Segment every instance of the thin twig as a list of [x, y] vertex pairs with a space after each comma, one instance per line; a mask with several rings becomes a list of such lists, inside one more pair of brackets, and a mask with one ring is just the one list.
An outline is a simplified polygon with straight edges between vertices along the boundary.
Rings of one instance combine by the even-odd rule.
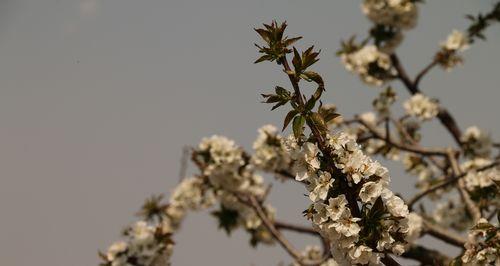
[[385, 265], [390, 266], [401, 266], [398, 262], [393, 259], [390, 255], [386, 254], [385, 255], [385, 256], [381, 258], [381, 260]]
[[277, 229], [283, 230], [287, 230], [296, 232], [309, 234], [317, 236], [320, 234], [311, 227], [308, 227], [292, 224], [286, 222], [280, 221], [275, 221], [274, 224]]
[[420, 82], [425, 75], [435, 66], [439, 63], [438, 62], [437, 60], [433, 60], [432, 62], [423, 69], [422, 70], [416, 77], [413, 83], [415, 87], [418, 87]]
[[321, 264], [325, 259], [321, 259], [320, 261], [313, 261], [303, 258], [300, 254], [291, 244], [281, 233], [269, 219], [263, 210], [261, 205], [255, 197], [249, 194], [246, 201], [252, 208], [260, 218], [266, 228], [280, 244], [299, 264], [306, 266], [317, 266]]
[[179, 182], [181, 182], [186, 176], [186, 172], [189, 158], [190, 154], [191, 148], [187, 146], [184, 146], [182, 150], [181, 163], [179, 173]]

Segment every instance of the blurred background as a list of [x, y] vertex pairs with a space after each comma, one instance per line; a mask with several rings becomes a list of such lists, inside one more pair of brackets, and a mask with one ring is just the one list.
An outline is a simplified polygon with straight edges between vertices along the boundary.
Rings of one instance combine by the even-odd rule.
[[[326, 78], [327, 91], [323, 99], [337, 105], [344, 117], [370, 110], [371, 101], [380, 89], [365, 86], [355, 76], [348, 73], [334, 55], [340, 41], [354, 34], [365, 36], [370, 24], [360, 11], [360, 1], [297, 0], [0, 0], [0, 264], [12, 266], [36, 265], [47, 266], [89, 266], [98, 264], [97, 249], [103, 250], [119, 237], [121, 228], [135, 220], [134, 215], [146, 198], [154, 193], [169, 193], [178, 181], [183, 146], [197, 144], [202, 137], [218, 133], [234, 139], [246, 148], [250, 148], [258, 127], [267, 123], [281, 125], [286, 109], [270, 112], [268, 105], [260, 104], [259, 94], [270, 91], [275, 85], [288, 86], [286, 78], [276, 65], [268, 63], [253, 65], [258, 53], [252, 43], [259, 41], [253, 28], [276, 19], [289, 21], [289, 36], [302, 35], [301, 47], [313, 44], [322, 50], [321, 59], [314, 68]], [[421, 86], [429, 96], [436, 97], [454, 114], [462, 128], [475, 125], [487, 130], [497, 139], [500, 135], [499, 114], [500, 27], [496, 24], [486, 32], [487, 42], [479, 41], [464, 53], [465, 65], [447, 73], [437, 67], [426, 77]], [[206, 213], [190, 214], [177, 236], [172, 265], [276, 265], [290, 260], [280, 247], [249, 249], [247, 235], [239, 230], [230, 238], [216, 228], [216, 221]], [[468, 23], [463, 15], [488, 10], [494, 1], [440, 0], [421, 5], [418, 27], [408, 32], [398, 54], [412, 76], [429, 63], [440, 42], [454, 29], [465, 29]], [[279, 219], [306, 224], [300, 213], [308, 204], [304, 188], [290, 182], [274, 187], [270, 201], [277, 209]], [[386, 162], [391, 171], [393, 188], [407, 195], [414, 193], [413, 180], [403, 174], [401, 165]], [[423, 130], [427, 135], [426, 144], [452, 145], [452, 140], [438, 122], [433, 122]], [[315, 240], [289, 233], [290, 240], [300, 248]], [[402, 100], [408, 97], [406, 90], [396, 81], [394, 87]], [[442, 243], [424, 239], [437, 247], [445, 247]]]

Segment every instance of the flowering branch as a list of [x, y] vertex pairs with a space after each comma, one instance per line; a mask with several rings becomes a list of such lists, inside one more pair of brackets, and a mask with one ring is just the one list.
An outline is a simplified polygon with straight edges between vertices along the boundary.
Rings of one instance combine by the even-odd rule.
[[[463, 61], [460, 53], [478, 38], [484, 38], [483, 32], [491, 23], [500, 21], [500, 1], [491, 12], [468, 17], [472, 22], [466, 33], [454, 30], [442, 44], [431, 62], [412, 79], [405, 70], [395, 51], [406, 31], [416, 26], [419, 0], [363, 0], [362, 11], [373, 24], [368, 37], [357, 43], [354, 37], [343, 42], [338, 54], [349, 71], [358, 74], [362, 81], [370, 85], [381, 86], [395, 79], [400, 80], [412, 96], [403, 103], [406, 115], [393, 117], [391, 107], [396, 101], [396, 94], [389, 85], [373, 102], [374, 111], [355, 115], [353, 119], [341, 121], [335, 106], [322, 103], [325, 85], [321, 75], [309, 69], [319, 60], [319, 52], [312, 47], [300, 52], [292, 45], [303, 37], [288, 38], [284, 34], [287, 24], [274, 22], [255, 30], [266, 44], [257, 46], [262, 55], [254, 62], [275, 61], [287, 75], [293, 91], [277, 86], [272, 94], [262, 94], [265, 103], [274, 103], [272, 110], [289, 104], [291, 108], [283, 120], [283, 131], [291, 124], [292, 135], [279, 136], [278, 129], [270, 125], [260, 128], [258, 138], [253, 144], [253, 153], [246, 152], [231, 140], [217, 135], [203, 139], [197, 148], [190, 149], [192, 162], [200, 169], [200, 174], [185, 178], [187, 149], [181, 162], [181, 181], [172, 192], [167, 203], [162, 203], [162, 196], [148, 199], [139, 214], [143, 219], [124, 231], [125, 241], [119, 241], [110, 246], [106, 254], [100, 253], [104, 266], [169, 266], [174, 235], [188, 212], [216, 208], [210, 213], [228, 235], [239, 227], [250, 236], [250, 245], [278, 243], [294, 260], [293, 265], [321, 266], [338, 265], [400, 265], [392, 256], [414, 259], [424, 265], [500, 265], [500, 227], [492, 222], [499, 209], [500, 159], [492, 151], [500, 146], [488, 134], [476, 127], [469, 127], [462, 133], [453, 116], [434, 99], [424, 96], [419, 87], [421, 79], [437, 65], [449, 70]], [[272, 174], [279, 180], [292, 179], [303, 185], [311, 202], [302, 214], [313, 223], [311, 227], [275, 220], [275, 209], [265, 203], [273, 185], [265, 183], [261, 173]], [[389, 170], [371, 157], [378, 155], [385, 159], [402, 162], [407, 173], [419, 177], [415, 185], [421, 190], [406, 202], [389, 189]], [[459, 148], [425, 147], [421, 145], [421, 126], [436, 116], [454, 139]], [[464, 249], [458, 258], [453, 259], [435, 250], [414, 243], [424, 235], [432, 236], [444, 242]], [[297, 250], [283, 234], [284, 230], [320, 237], [324, 248], [309, 247], [304, 251]], [[432, 201], [440, 200], [430, 216], [422, 203], [414, 213], [414, 205], [425, 196]], [[299, 83], [304, 81], [317, 84], [315, 91], [309, 96], [304, 95]], [[468, 230], [467, 239], [461, 232]], [[448, 193], [455, 189], [459, 193]]]
[[[410, 209], [414, 208], [413, 207], [420, 199], [429, 194], [445, 187], [451, 185], [467, 175], [467, 173], [463, 173], [457, 176], [453, 176], [449, 177], [443, 176], [437, 179], [442, 180], [444, 180], [432, 186], [425, 190], [420, 192], [412, 197], [407, 203]], [[483, 167], [477, 169], [478, 172], [484, 171], [497, 166], [500, 165], [500, 160], [498, 160], [494, 162]]]
[[[438, 118], [443, 125], [450, 133], [458, 145], [462, 145], [461, 144], [460, 138], [462, 135], [461, 131], [452, 115], [445, 108], [441, 107], [437, 115]], [[412, 95], [418, 94], [422, 93], [419, 88], [417, 83], [412, 81], [411, 80], [400, 62], [398, 57], [395, 53], [390, 56], [392, 63], [398, 74], [398, 77], [403, 83]]]

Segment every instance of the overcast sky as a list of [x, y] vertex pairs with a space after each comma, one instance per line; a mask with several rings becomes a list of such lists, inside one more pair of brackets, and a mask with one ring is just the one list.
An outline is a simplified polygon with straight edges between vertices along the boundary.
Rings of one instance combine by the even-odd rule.
[[[370, 109], [370, 102], [379, 90], [366, 86], [346, 71], [334, 55], [340, 40], [353, 34], [364, 35], [370, 25], [358, 9], [361, 1], [343, 0], [44, 0], [0, 0], [0, 264], [12, 266], [89, 266], [98, 264], [97, 249], [104, 249], [118, 238], [121, 228], [135, 219], [133, 215], [146, 197], [154, 193], [169, 193], [177, 182], [182, 146], [197, 144], [202, 137], [217, 133], [236, 139], [244, 147], [250, 147], [258, 127], [266, 123], [281, 124], [285, 110], [269, 112], [269, 107], [259, 103], [259, 94], [270, 90], [276, 85], [288, 86], [283, 73], [273, 64], [252, 65], [257, 55], [254, 44], [258, 39], [252, 28], [272, 19], [288, 20], [291, 35], [304, 35], [299, 47], [313, 44], [322, 49], [321, 60], [314, 68], [325, 76], [327, 87], [325, 100], [336, 104], [345, 116]], [[449, 73], [436, 68], [422, 83], [422, 88], [428, 95], [439, 98], [457, 118], [462, 128], [473, 125], [486, 129], [495, 137], [500, 136], [499, 107], [500, 25], [487, 30], [488, 42], [479, 42], [465, 53], [465, 65]], [[189, 215], [176, 240], [174, 265], [275, 265], [287, 257], [280, 247], [248, 249], [248, 237], [239, 231], [231, 239], [216, 229], [216, 223], [207, 213]], [[422, 7], [418, 27], [408, 33], [398, 53], [412, 75], [428, 63], [439, 44], [453, 28], [463, 29], [468, 25], [463, 14], [489, 10], [492, 0], [441, 0], [429, 2]], [[308, 204], [302, 187], [292, 184], [274, 187], [271, 203], [277, 207], [280, 219], [306, 224], [300, 213]], [[402, 174], [401, 166], [389, 163], [394, 187], [407, 194], [412, 192], [412, 180]], [[427, 144], [452, 145], [452, 140], [436, 122], [424, 131], [433, 137]], [[402, 99], [409, 96], [399, 83], [393, 84]], [[290, 235], [291, 240], [301, 248], [306, 243], [296, 235]]]

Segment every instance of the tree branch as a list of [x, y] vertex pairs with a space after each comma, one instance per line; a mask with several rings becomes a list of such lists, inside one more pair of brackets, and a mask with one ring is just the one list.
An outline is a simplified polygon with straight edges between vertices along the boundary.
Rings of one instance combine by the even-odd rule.
[[280, 244], [299, 264], [306, 266], [317, 266], [321, 264], [326, 258], [324, 258], [319, 261], [314, 261], [308, 260], [303, 258], [300, 254], [291, 244], [281, 233], [275, 226], [273, 222], [269, 219], [262, 208], [261, 204], [259, 202], [254, 196], [250, 195], [246, 196], [246, 200], [239, 195], [236, 195], [239, 199], [250, 206], [254, 210], [261, 220], [266, 228]]
[[301, 233], [309, 234], [317, 236], [320, 236], [320, 234], [312, 228], [293, 224], [281, 221], [275, 221], [274, 224], [275, 227], [280, 230], [287, 230], [296, 232]]
[[418, 245], [412, 245], [406, 252], [402, 254], [401, 258], [402, 257], [414, 260], [421, 262], [421, 266], [440, 266], [449, 265], [451, 258], [435, 250], [426, 248], [422, 246]]
[[434, 224], [430, 222], [425, 219], [423, 219], [424, 229], [424, 233], [428, 234], [437, 238], [449, 244], [459, 247], [463, 247], [466, 242], [466, 239], [454, 232], [447, 230], [436, 224]]
[[[443, 125], [450, 133], [456, 142], [460, 147], [461, 143], [460, 139], [461, 135], [461, 131], [452, 115], [444, 108], [440, 107], [437, 117]], [[411, 80], [402, 65], [399, 59], [396, 54], [391, 54], [390, 58], [392, 63], [394, 67], [397, 72], [397, 76], [402, 82], [406, 87], [412, 95], [419, 93], [422, 93], [419, 88], [417, 84]]]
[[437, 60], [433, 60], [432, 62], [423, 69], [422, 70], [416, 77], [413, 83], [415, 87], [418, 87], [420, 82], [425, 75], [435, 66], [439, 63], [438, 62]]

